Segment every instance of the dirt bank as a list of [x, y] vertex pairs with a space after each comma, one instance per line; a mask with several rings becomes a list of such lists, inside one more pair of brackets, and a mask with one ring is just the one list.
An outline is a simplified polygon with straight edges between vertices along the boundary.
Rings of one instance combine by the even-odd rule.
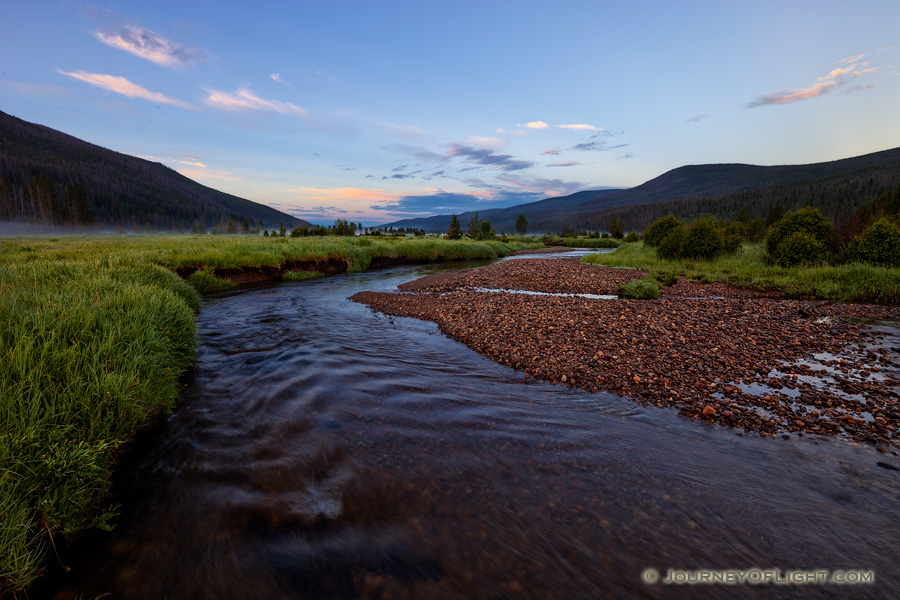
[[512, 289], [554, 293], [613, 294], [620, 283], [643, 276], [640, 272], [581, 264], [577, 259], [521, 260], [500, 262], [485, 268], [456, 272], [400, 286], [403, 294], [362, 292], [351, 298], [383, 313], [433, 320], [444, 333], [492, 359], [542, 379], [592, 391], [605, 390], [645, 403], [676, 408], [684, 415], [767, 435], [839, 434], [895, 451], [900, 447], [900, 339], [851, 320], [857, 318], [900, 319], [899, 307], [829, 304], [780, 299], [720, 284], [705, 285], [683, 281], [664, 290], [661, 299], [652, 301], [600, 300], [583, 298], [482, 292], [475, 289]]

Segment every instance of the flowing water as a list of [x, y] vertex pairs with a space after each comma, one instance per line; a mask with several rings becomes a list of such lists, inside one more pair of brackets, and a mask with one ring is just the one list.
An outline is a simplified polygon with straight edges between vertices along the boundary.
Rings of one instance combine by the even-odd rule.
[[[392, 290], [400, 283], [452, 266], [401, 267], [221, 295], [206, 302], [200, 316], [197, 367], [177, 409], [123, 475], [120, 492], [124, 506], [121, 526], [95, 550], [80, 553], [56, 597], [161, 598], [676, 598], [889, 597], [900, 583], [897, 553], [900, 546], [900, 472], [877, 465], [899, 465], [898, 457], [839, 440], [773, 439], [691, 421], [671, 410], [646, 408], [611, 394], [593, 394], [538, 381], [486, 359], [442, 335], [432, 323], [377, 314], [346, 299], [359, 290]], [[876, 583], [856, 586], [800, 585], [684, 586], [643, 583], [644, 570], [749, 568], [874, 570]]]

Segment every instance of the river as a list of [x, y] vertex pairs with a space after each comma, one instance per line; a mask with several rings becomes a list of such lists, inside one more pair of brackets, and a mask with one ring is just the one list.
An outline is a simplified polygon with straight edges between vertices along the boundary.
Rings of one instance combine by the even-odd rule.
[[[73, 568], [55, 597], [170, 598], [676, 598], [889, 597], [900, 585], [896, 556], [900, 543], [900, 473], [876, 463], [898, 464], [897, 457], [841, 440], [775, 439], [691, 421], [671, 410], [643, 407], [620, 397], [536, 381], [485, 358], [441, 334], [432, 323], [377, 314], [346, 299], [359, 290], [391, 291], [400, 283], [460, 264], [400, 267], [224, 294], [207, 300], [199, 316], [196, 368], [176, 410], [121, 472], [122, 520], [113, 534], [67, 558]], [[649, 567], [664, 578], [669, 569], [857, 569], [875, 572], [874, 585], [667, 585], [642, 581]]]

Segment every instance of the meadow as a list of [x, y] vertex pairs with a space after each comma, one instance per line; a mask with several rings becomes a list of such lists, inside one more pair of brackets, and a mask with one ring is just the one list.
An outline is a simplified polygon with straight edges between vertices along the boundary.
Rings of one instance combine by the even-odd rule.
[[[270, 238], [243, 236], [154, 236], [81, 236], [0, 238], [0, 508], [0, 593], [26, 590], [43, 572], [58, 547], [86, 529], [113, 527], [117, 508], [109, 499], [110, 478], [118, 457], [137, 431], [173, 409], [181, 389], [180, 378], [191, 366], [195, 341], [195, 316], [202, 304], [199, 289], [216, 289], [215, 268], [278, 266], [292, 260], [321, 261], [340, 257], [350, 263], [349, 271], [366, 271], [374, 259], [417, 262], [449, 260], [489, 259], [542, 244], [458, 241], [429, 238], [356, 237]], [[173, 270], [190, 266], [209, 276], [183, 280]], [[284, 279], [294, 281], [322, 274], [285, 271]]]
[[744, 244], [738, 252], [719, 256], [713, 260], [667, 260], [658, 258], [655, 248], [646, 247], [643, 242], [624, 244], [614, 253], [589, 255], [582, 260], [587, 263], [606, 266], [639, 269], [660, 283], [672, 282], [679, 276], [704, 283], [721, 282], [752, 289], [778, 291], [787, 297], [838, 302], [866, 302], [882, 304], [900, 304], [900, 268], [882, 267], [859, 263], [851, 263], [840, 265], [802, 265], [788, 268], [765, 264], [763, 244]]

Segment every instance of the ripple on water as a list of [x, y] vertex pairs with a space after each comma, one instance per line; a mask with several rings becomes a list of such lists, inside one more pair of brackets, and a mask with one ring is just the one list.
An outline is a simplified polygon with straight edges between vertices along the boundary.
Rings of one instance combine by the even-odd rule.
[[[891, 548], [900, 547], [898, 474], [875, 464], [898, 460], [846, 442], [762, 438], [688, 420], [669, 410], [641, 406], [611, 394], [594, 394], [530, 379], [441, 335], [432, 323], [380, 316], [345, 298], [362, 289], [390, 290], [429, 271], [420, 266], [333, 277], [222, 296], [207, 302], [201, 314], [197, 368], [175, 414], [123, 475], [120, 490], [126, 509], [121, 528], [96, 549], [77, 553], [73, 578], [64, 582], [70, 591], [135, 598], [187, 597], [246, 598], [499, 598], [695, 597], [697, 589], [646, 587], [639, 577], [644, 568], [863, 568], [877, 571], [876, 586], [854, 588], [855, 597], [883, 597], [900, 584]], [[781, 597], [782, 588], [705, 587], [703, 597]], [[801, 585], [789, 591], [797, 597], [839, 597], [844, 590]]]

